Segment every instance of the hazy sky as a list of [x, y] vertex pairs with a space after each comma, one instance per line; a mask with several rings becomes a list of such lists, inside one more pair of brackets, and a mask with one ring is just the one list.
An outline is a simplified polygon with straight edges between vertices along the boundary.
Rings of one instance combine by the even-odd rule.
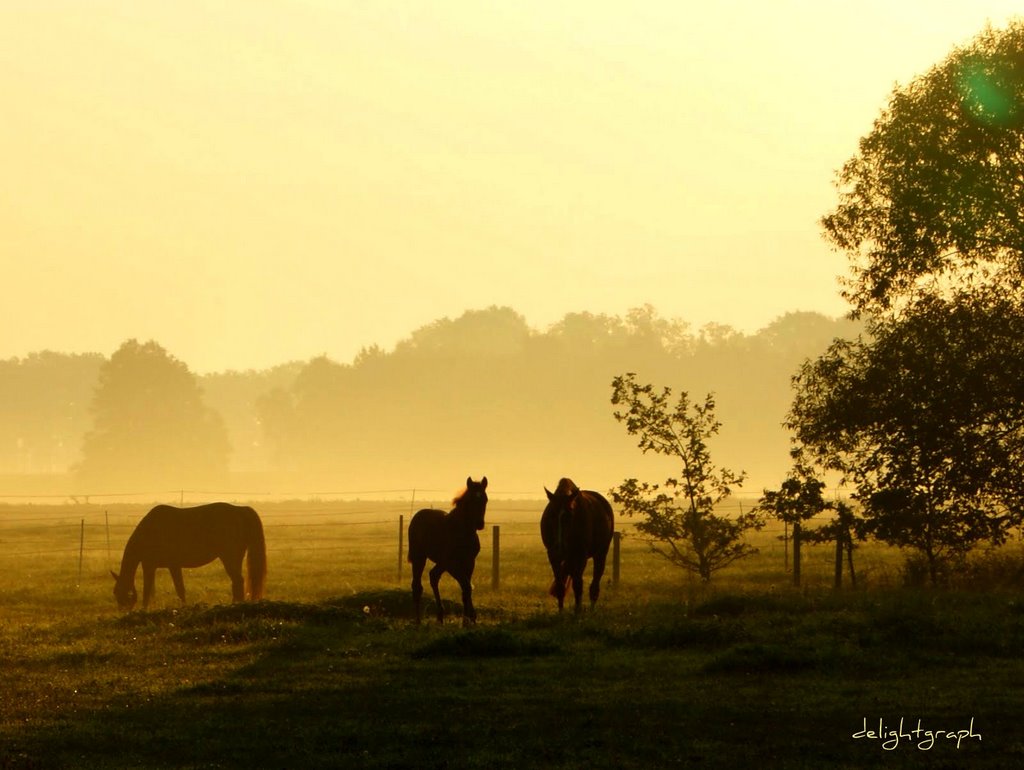
[[716, 320], [752, 332], [788, 310], [846, 311], [835, 286], [846, 262], [823, 243], [817, 220], [834, 205], [833, 173], [856, 149], [896, 83], [907, 83], [991, 23], [1002, 27], [1019, 2], [907, 0], [728, 2], [534, 2], [329, 0], [208, 2], [0, 0], [0, 359], [42, 349], [112, 353], [125, 338], [154, 339], [196, 371], [268, 366], [324, 353], [346, 362], [364, 345], [390, 346], [426, 322], [494, 304], [513, 306], [538, 330], [575, 310], [620, 314], [643, 302], [697, 325]]

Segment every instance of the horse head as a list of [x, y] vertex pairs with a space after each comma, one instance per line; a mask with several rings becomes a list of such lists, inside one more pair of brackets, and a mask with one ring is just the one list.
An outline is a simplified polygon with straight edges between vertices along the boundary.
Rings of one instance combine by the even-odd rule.
[[110, 572], [115, 581], [113, 592], [116, 601], [120, 609], [126, 611], [130, 611], [135, 605], [137, 601], [137, 593], [133, 581], [129, 584], [127, 580], [122, 580], [118, 573]]
[[455, 510], [467, 518], [473, 525], [476, 530], [482, 530], [485, 526], [484, 518], [488, 498], [486, 492], [488, 481], [485, 475], [480, 482], [473, 481], [471, 477], [467, 477], [465, 491], [453, 501]]
[[579, 496], [580, 490], [569, 478], [562, 478], [559, 482], [554, 493], [544, 487], [549, 502], [541, 519], [550, 522], [550, 547], [556, 547], [561, 551]]
[[580, 490], [569, 478], [562, 478], [556, 487], [555, 492], [551, 492], [545, 487], [545, 492], [549, 501], [549, 507], [552, 507], [561, 513], [570, 514], [574, 511]]

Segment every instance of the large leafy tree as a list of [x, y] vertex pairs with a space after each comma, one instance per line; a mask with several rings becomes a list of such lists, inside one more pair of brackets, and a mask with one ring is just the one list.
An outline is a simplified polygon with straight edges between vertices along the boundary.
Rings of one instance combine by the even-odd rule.
[[885, 542], [918, 549], [927, 562], [932, 580], [936, 582], [942, 563], [984, 541], [999, 543], [1021, 518], [1022, 493], [1018, 470], [1024, 454], [1024, 306], [1016, 297], [992, 289], [920, 298], [894, 318], [874, 320], [870, 340], [836, 341], [821, 358], [805, 364], [795, 379], [797, 393], [787, 422], [800, 442], [823, 466], [841, 471], [855, 487], [866, 517], [867, 529]]
[[825, 466], [842, 470], [855, 486], [869, 529], [884, 541], [920, 550], [935, 582], [941, 563], [983, 541], [1000, 542], [1020, 516], [1020, 485], [1015, 472], [1022, 458], [1024, 347], [1024, 305], [1020, 285], [1024, 270], [1024, 58], [1024, 21], [1001, 30], [987, 29], [909, 85], [895, 89], [889, 103], [838, 176], [839, 205], [822, 220], [827, 239], [850, 257], [852, 271], [844, 292], [866, 324], [866, 335], [856, 341], [837, 342], [818, 360], [805, 364], [795, 380], [797, 395], [788, 419], [800, 442]]
[[751, 512], [732, 518], [717, 513], [714, 508], [731, 494], [732, 487], [741, 485], [745, 474], [716, 467], [711, 461], [707, 440], [718, 432], [720, 424], [714, 417], [715, 403], [710, 393], [702, 402], [692, 402], [684, 391], [673, 405], [671, 388], [664, 388], [659, 393], [651, 384], [639, 384], [634, 373], [614, 377], [612, 403], [619, 407], [614, 413], [616, 419], [625, 424], [628, 433], [638, 437], [638, 446], [644, 453], [653, 452], [678, 460], [681, 471], [660, 485], [629, 478], [611, 492], [614, 501], [621, 506], [626, 516], [639, 516], [637, 529], [657, 553], [678, 566], [698, 574], [703, 582], [709, 582], [713, 573], [757, 550], [742, 541], [745, 531], [762, 526], [760, 516]]
[[1024, 271], [1024, 65], [1024, 21], [1016, 21], [1003, 30], [987, 29], [908, 86], [897, 88], [869, 134], [860, 141], [859, 151], [842, 169], [838, 177], [839, 205], [822, 220], [827, 238], [852, 259], [852, 275], [845, 292], [858, 311], [891, 312], [922, 293], [993, 282], [1017, 286]]
[[[93, 429], [84, 436], [81, 462], [77, 469], [79, 479], [97, 491], [164, 491], [161, 486], [174, 488], [223, 482], [227, 471], [229, 447], [225, 429], [220, 416], [206, 407], [196, 378], [184, 363], [174, 358], [155, 342], [140, 343], [133, 339], [124, 343], [100, 369], [98, 384], [92, 401]], [[95, 489], [100, 485], [125, 485], [123, 490]]]

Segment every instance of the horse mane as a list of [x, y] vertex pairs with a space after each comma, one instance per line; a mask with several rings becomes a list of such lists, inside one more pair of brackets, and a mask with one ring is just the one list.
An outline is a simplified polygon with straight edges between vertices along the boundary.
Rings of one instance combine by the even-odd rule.
[[459, 504], [465, 496], [468, 491], [468, 487], [464, 486], [452, 499], [452, 508], [458, 507]]

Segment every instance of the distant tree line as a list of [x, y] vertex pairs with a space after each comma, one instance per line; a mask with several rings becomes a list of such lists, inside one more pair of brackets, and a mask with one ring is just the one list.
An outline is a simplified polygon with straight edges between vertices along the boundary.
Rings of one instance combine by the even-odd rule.
[[104, 358], [101, 354], [70, 355], [45, 351], [18, 358], [0, 361], [0, 474], [64, 472], [80, 458], [82, 438], [92, 425], [89, 408]]
[[814, 313], [789, 313], [751, 336], [718, 324], [695, 329], [683, 321], [662, 318], [650, 307], [637, 308], [623, 317], [573, 312], [545, 331], [532, 330], [521, 315], [508, 308], [492, 307], [437, 321], [417, 330], [389, 351], [369, 346], [347, 364], [322, 357], [263, 370], [196, 375], [155, 342], [128, 341], [109, 358], [45, 353], [0, 362], [0, 474], [74, 472], [81, 484], [98, 493], [118, 484], [224, 485], [229, 471], [272, 473], [284, 484], [333, 485], [355, 490], [486, 472], [502, 480], [502, 488], [533, 487], [569, 472], [605, 484], [621, 478], [636, 455], [608, 412], [608, 382], [624, 370], [651, 379], [715, 393], [723, 421], [732, 429], [716, 437], [716, 451], [742, 465], [756, 478], [772, 478], [786, 462], [788, 436], [781, 427], [790, 399], [789, 378], [804, 359], [820, 354], [835, 337], [855, 337], [859, 324]]

